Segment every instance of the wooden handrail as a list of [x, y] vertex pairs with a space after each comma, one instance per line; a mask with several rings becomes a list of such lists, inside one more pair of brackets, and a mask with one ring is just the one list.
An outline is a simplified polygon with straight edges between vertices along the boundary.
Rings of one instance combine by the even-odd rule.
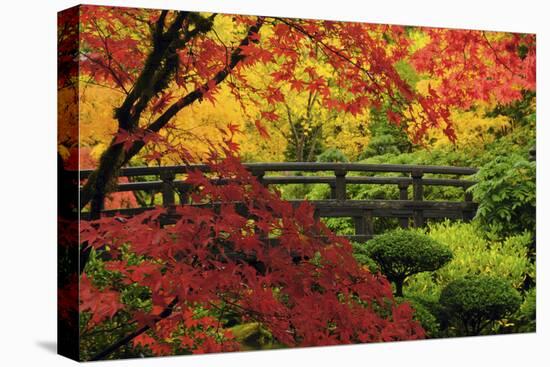
[[[279, 184], [325, 184], [334, 185], [336, 182], [335, 176], [264, 176], [263, 181], [266, 185]], [[372, 177], [352, 176], [345, 179], [346, 184], [361, 184], [384, 185], [397, 185], [401, 184], [412, 185], [412, 179], [407, 177]], [[115, 189], [116, 192], [135, 191], [151, 191], [149, 190], [157, 191], [162, 189], [163, 181], [155, 180], [154, 181], [119, 183]], [[443, 186], [467, 188], [475, 184], [475, 181], [468, 180], [435, 178], [422, 178], [422, 184], [426, 186]], [[189, 185], [184, 180], [173, 180], [174, 187], [185, 187]], [[226, 182], [223, 180], [213, 180], [213, 182]]]
[[[439, 166], [423, 165], [378, 164], [348, 163], [300, 162], [284, 162], [280, 163], [243, 163], [245, 167], [253, 172], [307, 171], [311, 172], [328, 171], [388, 173], [404, 173], [411, 174], [414, 170], [425, 174], [471, 175], [476, 173], [478, 169], [467, 167]], [[176, 174], [186, 173], [190, 170], [197, 170], [205, 172], [210, 170], [209, 165], [199, 164], [192, 165], [144, 167], [125, 167], [120, 169], [120, 175], [125, 177], [136, 176], [159, 175], [167, 171]], [[94, 170], [80, 170], [80, 177], [83, 179], [87, 178]]]
[[[398, 217], [401, 227], [408, 227], [411, 218], [415, 227], [422, 227], [428, 218], [449, 218], [471, 220], [475, 214], [478, 205], [473, 202], [471, 193], [465, 190], [476, 183], [470, 180], [454, 178], [425, 177], [426, 174], [437, 174], [457, 176], [471, 175], [477, 172], [476, 168], [443, 166], [342, 163], [282, 162], [284, 163], [249, 163], [243, 165], [265, 185], [304, 184], [328, 184], [331, 189], [331, 199], [310, 201], [315, 208], [317, 217], [352, 217], [355, 223], [356, 235], [365, 238], [373, 235], [373, 217]], [[120, 177], [157, 176], [155, 181], [119, 183], [114, 190], [119, 192], [132, 191], [162, 192], [163, 204], [167, 209], [165, 223], [172, 223], [177, 217], [174, 207], [176, 203], [176, 192], [180, 197], [179, 203], [188, 205], [186, 198], [192, 186], [183, 179], [176, 179], [178, 174], [185, 174], [191, 170], [210, 171], [208, 165], [200, 165], [148, 167], [125, 167], [120, 170]], [[399, 199], [383, 200], [348, 200], [347, 195], [347, 185], [364, 185], [396, 185], [399, 191]], [[424, 201], [424, 186], [445, 186], [463, 188], [465, 193], [463, 201]], [[103, 215], [134, 215], [153, 208], [147, 207], [114, 210], [104, 210]], [[277, 175], [266, 175], [267, 172], [304, 172], [322, 172], [321, 176]], [[352, 173], [396, 173], [409, 176], [348, 176]], [[215, 178], [210, 181], [215, 184], [227, 184], [231, 180]], [[79, 172], [82, 179], [89, 177], [93, 170], [84, 170]], [[81, 213], [81, 219], [88, 219], [89, 215], [85, 211]], [[302, 200], [289, 200], [295, 205]], [[409, 197], [409, 190], [412, 186], [412, 197]], [[326, 175], [330, 171], [334, 175]]]

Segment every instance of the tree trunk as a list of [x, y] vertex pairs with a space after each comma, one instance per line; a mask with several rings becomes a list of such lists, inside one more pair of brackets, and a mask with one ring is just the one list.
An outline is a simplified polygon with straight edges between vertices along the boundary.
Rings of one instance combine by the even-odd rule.
[[[98, 167], [92, 174], [88, 180], [82, 191], [80, 199], [80, 211], [89, 203], [91, 203], [91, 218], [98, 217], [103, 205], [103, 200], [111, 185], [115, 184], [114, 180], [117, 176], [118, 170], [141, 150], [145, 144], [142, 140], [135, 141], [129, 149], [124, 151], [123, 144], [113, 144], [114, 139], [110, 146], [103, 154]], [[154, 133], [162, 129], [180, 110], [190, 105], [194, 102], [202, 97], [212, 87], [212, 83], [216, 85], [220, 84], [226, 78], [239, 62], [243, 60], [246, 56], [240, 53], [242, 47], [248, 45], [253, 34], [257, 34], [263, 23], [263, 18], [259, 17], [256, 24], [250, 27], [245, 37], [231, 55], [230, 62], [227, 67], [218, 72], [210, 81], [179, 99], [174, 103], [160, 116], [152, 123], [146, 129]], [[121, 118], [125, 115], [118, 109], [119, 123], [122, 127]], [[124, 117], [124, 122], [128, 119], [137, 122], [140, 118], [132, 117]]]
[[395, 281], [396, 289], [395, 296], [398, 297], [403, 297], [403, 286], [404, 280], [397, 280]]
[[101, 210], [103, 209], [105, 195], [106, 195], [110, 185], [115, 180], [118, 175], [117, 173], [122, 161], [124, 160], [123, 144], [111, 144], [103, 154], [101, 157], [99, 166], [90, 176], [88, 179], [89, 184], [85, 186], [81, 194], [81, 201], [80, 210], [90, 201], [90, 215], [92, 219], [97, 219]]

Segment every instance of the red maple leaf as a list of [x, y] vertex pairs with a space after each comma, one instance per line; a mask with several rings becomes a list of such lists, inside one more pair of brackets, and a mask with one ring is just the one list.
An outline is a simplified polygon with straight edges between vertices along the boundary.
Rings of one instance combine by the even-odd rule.
[[88, 311], [91, 313], [90, 326], [94, 326], [109, 318], [111, 318], [121, 309], [125, 307], [120, 301], [120, 294], [116, 291], [107, 289], [101, 290], [97, 289], [90, 281], [86, 274], [83, 274], [80, 281], [80, 312]]
[[261, 137], [265, 139], [269, 139], [270, 137], [270, 136], [266, 128], [259, 120], [255, 120], [255, 125]]
[[271, 121], [273, 122], [278, 120], [279, 118], [278, 114], [277, 114], [273, 111], [262, 111], [261, 114], [262, 118], [267, 119], [265, 120]]

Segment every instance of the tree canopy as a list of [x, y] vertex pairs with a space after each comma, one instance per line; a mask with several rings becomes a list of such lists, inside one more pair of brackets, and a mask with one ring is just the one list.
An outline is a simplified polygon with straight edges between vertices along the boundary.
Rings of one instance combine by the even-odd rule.
[[[196, 102], [207, 101], [215, 104], [222, 85], [226, 85], [262, 136], [266, 136], [265, 126], [281, 118], [276, 105], [286, 102], [287, 91], [313, 92], [324, 109], [356, 115], [367, 112], [369, 108], [387, 105], [386, 112], [389, 120], [411, 131], [412, 136], [418, 140], [432, 127], [437, 127], [454, 141], [456, 135], [450, 115], [453, 107], [467, 108], [477, 101], [495, 100], [505, 102], [521, 99], [521, 90], [535, 90], [535, 35], [480, 31], [443, 29], [272, 17], [263, 17], [93, 6], [80, 7], [79, 22], [61, 18], [60, 54], [78, 53], [82, 83], [99, 84], [120, 91], [122, 97], [114, 112], [117, 124], [116, 134], [102, 158], [96, 175], [89, 180], [83, 193], [81, 204], [86, 205], [94, 196], [101, 195], [114, 174], [107, 167], [124, 165], [148, 143], [160, 140], [159, 131], [182, 128], [172, 123], [178, 113]], [[64, 46], [73, 47], [70, 42], [63, 42], [78, 24], [80, 29], [78, 50], [66, 50]], [[403, 70], [404, 64], [415, 69], [426, 88], [418, 88]], [[185, 145], [179, 144], [178, 150], [185, 150]], [[259, 72], [263, 83], [257, 83]]]

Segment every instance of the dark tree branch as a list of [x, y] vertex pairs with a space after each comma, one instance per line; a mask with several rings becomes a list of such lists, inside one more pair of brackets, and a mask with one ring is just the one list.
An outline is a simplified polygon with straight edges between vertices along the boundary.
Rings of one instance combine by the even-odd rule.
[[289, 106], [286, 102], [285, 105], [287, 112], [287, 117], [289, 124], [290, 125], [292, 134], [296, 143], [297, 145], [299, 140], [299, 135], [294, 125], [294, 122], [292, 118], [292, 114]]
[[159, 18], [155, 24], [154, 32], [153, 37], [155, 43], [160, 43], [162, 39], [165, 22], [168, 11], [163, 9], [159, 17]]
[[[175, 102], [160, 116], [152, 123], [146, 129], [152, 132], [158, 132], [181, 110], [196, 101], [200, 99], [211, 89], [212, 85], [216, 86], [223, 82], [240, 61], [244, 60], [246, 56], [241, 53], [241, 47], [249, 45], [251, 36], [257, 34], [263, 23], [263, 18], [259, 17], [255, 25], [250, 27], [245, 38], [241, 41], [239, 45], [231, 55], [230, 62], [227, 67], [217, 73], [209, 82], [205, 83], [200, 87], [189, 93]], [[141, 150], [146, 143], [141, 140], [137, 140], [126, 153], [125, 159], [122, 164], [125, 164]]]
[[[116, 175], [117, 170], [138, 153], [145, 144], [142, 140], [134, 142], [128, 151], [124, 151], [123, 144], [111, 144], [102, 156], [98, 167], [88, 180], [81, 193], [80, 202], [80, 209], [84, 208], [88, 203], [92, 202], [91, 212], [93, 217], [98, 217], [101, 209], [106, 188]], [[155, 46], [134, 86], [121, 106], [117, 111], [117, 118], [119, 122], [119, 127], [126, 130], [130, 130], [128, 123], [136, 119], [130, 114], [134, 103], [138, 100], [154, 78], [155, 70], [165, 55], [171, 42], [165, 43], [167, 39], [172, 41], [177, 37], [177, 33], [188, 13], [180, 12], [167, 32], [163, 34], [161, 44]], [[161, 129], [182, 109], [188, 106], [208, 92], [213, 84], [218, 85], [227, 77], [240, 61], [244, 60], [246, 55], [241, 54], [241, 47], [248, 45], [252, 35], [257, 33], [263, 24], [263, 18], [259, 17], [255, 25], [250, 27], [245, 37], [231, 55], [230, 64], [220, 71], [207, 83], [172, 104], [166, 111], [146, 128], [152, 132], [157, 132]], [[200, 29], [195, 28], [186, 35], [182, 41], [189, 39], [197, 35]]]
[[[151, 328], [150, 324], [141, 327], [112, 344], [108, 347], [97, 353], [89, 359], [92, 361], [96, 361], [101, 360], [108, 356], [119, 348], [128, 343]], [[157, 322], [170, 316], [178, 302], [177, 296], [162, 312], [152, 323], [154, 326]]]
[[[119, 129], [132, 130], [139, 119], [139, 115], [133, 114], [131, 112], [135, 102], [142, 98], [144, 94], [150, 95], [147, 100], [153, 96], [148, 92], [155, 74], [167, 52], [169, 46], [178, 36], [184, 21], [189, 13], [185, 12], [179, 12], [167, 31], [163, 33], [160, 24], [164, 22], [166, 15], [161, 14], [157, 23], [157, 28], [153, 36], [153, 49], [147, 58], [143, 69], [122, 104], [116, 111], [115, 115], [118, 121]], [[91, 208], [92, 216], [98, 217], [103, 205], [103, 202], [107, 187], [114, 178], [123, 158], [124, 153], [122, 144], [114, 144], [114, 138], [110, 146], [103, 154], [100, 160], [99, 165], [95, 172], [90, 176], [81, 193], [81, 209], [90, 202], [92, 202]]]
[[310, 140], [311, 142], [310, 148], [306, 159], [308, 162], [313, 160], [315, 152], [315, 148], [317, 147], [319, 137], [321, 136], [322, 130], [322, 125], [319, 125], [315, 130]]
[[[362, 65], [346, 55], [340, 50], [324, 42], [314, 35], [310, 33], [300, 25], [288, 19], [282, 18], [272, 18], [285, 24], [306, 36], [313, 43], [320, 46], [324, 54], [328, 56], [327, 52], [332, 54], [340, 58], [364, 73], [371, 82], [381, 90], [385, 89], [375, 77], [372, 72]], [[398, 106], [403, 106], [403, 102], [395, 97], [389, 87], [387, 87], [387, 96]], [[408, 88], [410, 93], [414, 94], [414, 92]]]
[[[184, 21], [190, 12], [178, 12], [177, 16], [166, 32], [162, 34], [162, 28], [158, 22], [155, 31], [153, 41], [153, 49], [147, 58], [144, 67], [129, 94], [120, 107], [116, 111], [115, 115], [119, 123], [119, 127], [126, 130], [130, 130], [131, 111], [134, 104], [145, 93], [152, 87], [152, 82], [168, 51], [169, 47], [174, 40], [178, 38], [178, 33], [181, 29]], [[165, 15], [160, 14], [159, 21], [164, 22]]]

